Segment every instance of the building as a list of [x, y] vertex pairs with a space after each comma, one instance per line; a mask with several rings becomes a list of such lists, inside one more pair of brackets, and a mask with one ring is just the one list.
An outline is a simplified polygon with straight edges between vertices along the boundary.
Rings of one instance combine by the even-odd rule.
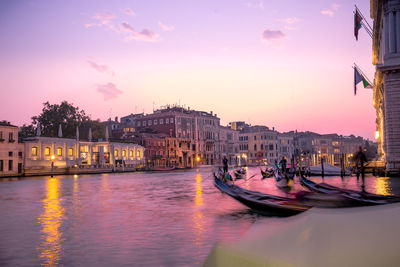
[[76, 139], [57, 137], [49, 137], [37, 136], [27, 138], [23, 140], [24, 144], [25, 158], [24, 175], [37, 175], [50, 173], [52, 166], [54, 173], [60, 174], [69, 173], [96, 172], [101, 172], [107, 169], [112, 171], [119, 167], [123, 170], [133, 170], [144, 166], [144, 148], [140, 145], [128, 142], [109, 142], [108, 140], [95, 142], [89, 141], [83, 141]]
[[24, 145], [18, 142], [18, 127], [10, 124], [10, 123], [5, 121], [1, 121], [0, 124], [0, 177], [11, 176], [17, 176], [22, 175], [23, 171]]
[[376, 67], [373, 94], [373, 105], [376, 110], [376, 137], [378, 144], [378, 152], [383, 160], [386, 162], [386, 171], [390, 174], [400, 174], [400, 81], [400, 4], [398, 0], [371, 0], [370, 15], [374, 22], [373, 28], [372, 62]]

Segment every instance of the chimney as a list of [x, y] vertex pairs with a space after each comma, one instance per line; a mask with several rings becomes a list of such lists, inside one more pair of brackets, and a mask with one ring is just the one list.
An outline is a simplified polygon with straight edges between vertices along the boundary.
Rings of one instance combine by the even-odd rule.
[[272, 127], [272, 130], [275, 131], [275, 129], [276, 128]]
[[115, 117], [115, 122], [118, 122], [118, 116]]
[[210, 114], [213, 115], [213, 111], [210, 111]]

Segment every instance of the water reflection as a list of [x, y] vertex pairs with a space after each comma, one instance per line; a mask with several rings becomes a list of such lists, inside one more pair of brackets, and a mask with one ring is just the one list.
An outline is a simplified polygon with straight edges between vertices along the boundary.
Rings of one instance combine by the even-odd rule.
[[203, 236], [204, 230], [204, 223], [203, 212], [201, 211], [201, 207], [203, 206], [202, 185], [202, 179], [201, 174], [197, 173], [195, 177], [196, 181], [196, 188], [194, 205], [193, 224], [193, 229], [195, 234], [195, 238], [193, 243], [198, 246], [200, 246], [204, 238]]
[[375, 179], [375, 186], [376, 192], [377, 194], [386, 195], [391, 195], [391, 191], [390, 178], [388, 177], [380, 177]]
[[43, 202], [44, 207], [44, 211], [38, 219], [38, 223], [42, 226], [41, 234], [42, 232], [41, 239], [42, 241], [38, 249], [40, 253], [39, 256], [42, 261], [42, 265], [49, 266], [54, 266], [59, 264], [61, 257], [63, 249], [61, 244], [62, 238], [62, 234], [60, 230], [62, 219], [64, 215], [64, 211], [62, 207], [60, 202], [59, 193], [60, 181], [56, 178], [52, 178], [46, 181], [46, 189], [47, 193], [46, 198]]

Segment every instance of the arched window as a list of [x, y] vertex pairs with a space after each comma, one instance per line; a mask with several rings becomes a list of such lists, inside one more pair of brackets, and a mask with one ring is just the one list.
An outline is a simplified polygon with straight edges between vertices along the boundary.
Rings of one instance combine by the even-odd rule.
[[139, 157], [140, 159], [141, 155], [141, 151], [139, 150], [137, 150], [137, 157]]
[[126, 157], [126, 150], [122, 150], [122, 157]]
[[38, 148], [36, 147], [32, 147], [31, 154], [32, 152], [32, 156], [37, 156], [38, 154]]
[[44, 152], [45, 156], [50, 156], [50, 147], [45, 147], [45, 151]]
[[63, 152], [63, 149], [60, 147], [58, 147], [57, 150], [57, 156], [62, 156]]
[[73, 156], [73, 148], [69, 148], [68, 151], [68, 156]]
[[134, 151], [132, 150], [130, 150], [129, 155], [130, 157], [134, 157]]
[[114, 151], [114, 156], [117, 157], [118, 157], [118, 150], [116, 148]]

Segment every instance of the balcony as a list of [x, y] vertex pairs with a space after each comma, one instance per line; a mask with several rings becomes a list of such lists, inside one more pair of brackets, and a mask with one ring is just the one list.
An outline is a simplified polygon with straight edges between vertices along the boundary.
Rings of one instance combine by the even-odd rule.
[[16, 141], [13, 139], [9, 139], [8, 142], [10, 143], [14, 143]]

